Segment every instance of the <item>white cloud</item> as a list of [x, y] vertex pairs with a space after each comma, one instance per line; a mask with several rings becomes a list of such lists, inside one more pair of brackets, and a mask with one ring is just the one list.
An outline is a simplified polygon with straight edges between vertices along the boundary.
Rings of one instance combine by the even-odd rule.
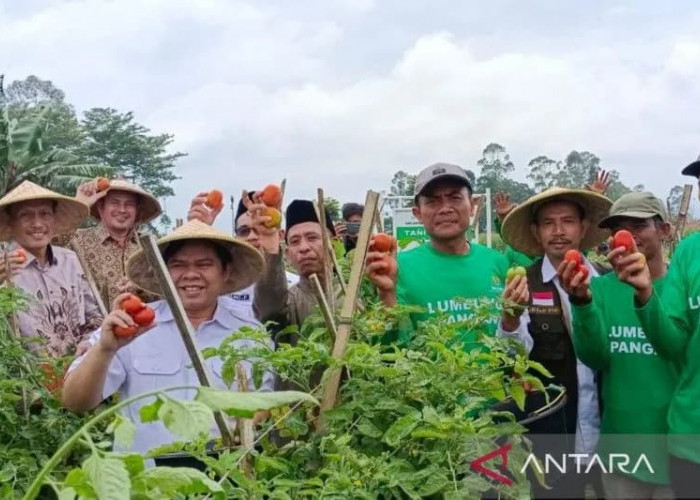
[[[572, 149], [587, 149], [599, 155], [606, 166], [619, 169], [628, 185], [643, 183], [664, 196], [672, 184], [681, 183], [680, 168], [697, 154], [700, 125], [690, 111], [700, 102], [700, 40], [695, 33], [698, 9], [687, 9], [683, 17], [659, 17], [654, 37], [639, 39], [633, 25], [646, 26], [642, 6], [610, 8], [599, 23], [593, 15], [590, 27], [581, 20], [545, 17], [542, 26], [522, 26], [517, 9], [500, 14], [497, 44], [466, 27], [492, 20], [461, 16], [464, 12], [433, 9], [423, 18], [399, 21], [404, 3], [376, 3], [371, 0], [342, 0], [287, 3], [214, 0], [167, 0], [105, 2], [94, 0], [77, 0], [47, 3], [29, 14], [13, 15], [0, 9], [0, 60], [6, 61], [11, 79], [33, 74], [54, 80], [79, 107], [108, 106], [135, 110], [137, 118], [155, 130], [175, 133], [175, 148], [191, 154], [182, 164], [183, 181], [175, 185], [179, 198], [170, 203], [174, 212], [184, 213], [189, 195], [215, 185], [237, 195], [244, 188], [288, 177], [291, 197], [314, 196], [316, 186], [325, 186], [327, 194], [344, 199], [362, 199], [367, 188], [385, 188], [396, 169], [414, 170], [440, 159], [474, 168], [483, 147], [494, 140], [506, 146], [518, 166], [521, 180], [528, 160], [542, 153], [561, 159]], [[570, 31], [549, 29], [559, 23], [572, 23]], [[362, 64], [356, 53], [373, 59]], [[621, 16], [629, 23], [619, 30]]]

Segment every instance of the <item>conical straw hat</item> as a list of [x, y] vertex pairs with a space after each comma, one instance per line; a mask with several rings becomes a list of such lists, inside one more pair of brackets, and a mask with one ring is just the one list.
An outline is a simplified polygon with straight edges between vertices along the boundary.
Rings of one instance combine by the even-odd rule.
[[586, 190], [552, 187], [530, 198], [515, 208], [503, 221], [501, 233], [504, 241], [514, 249], [525, 254], [533, 256], [543, 255], [544, 251], [532, 233], [531, 226], [535, 221], [535, 213], [543, 204], [554, 201], [567, 201], [575, 203], [583, 208], [586, 218], [590, 223], [586, 234], [581, 243], [581, 249], [592, 248], [609, 237], [609, 230], [598, 227], [598, 223], [607, 216], [613, 202], [606, 197], [591, 191]]
[[[178, 241], [195, 240], [206, 240], [217, 244], [229, 251], [232, 257], [231, 273], [222, 294], [231, 293], [245, 288], [256, 282], [263, 272], [265, 265], [262, 255], [252, 246], [222, 231], [216, 229], [198, 220], [194, 220], [186, 223], [178, 228], [170, 234], [158, 240], [157, 244], [162, 254], [170, 243]], [[157, 294], [162, 294], [161, 286], [154, 271], [151, 267], [143, 249], [133, 255], [128, 261], [126, 267], [126, 274], [133, 283], [142, 288]]]
[[[159, 216], [162, 211], [160, 204], [156, 198], [141, 187], [122, 179], [114, 179], [110, 181], [110, 186], [104, 191], [108, 193], [111, 191], [123, 191], [136, 194], [140, 200], [140, 205], [136, 220], [137, 225], [147, 223]], [[97, 220], [101, 219], [95, 202], [90, 208], [90, 215]]]
[[7, 209], [11, 205], [21, 202], [36, 200], [50, 200], [56, 202], [56, 225], [55, 229], [56, 235], [70, 233], [77, 229], [87, 219], [89, 208], [85, 204], [73, 198], [59, 194], [29, 181], [25, 181], [4, 196], [0, 201], [0, 241], [8, 241], [12, 239], [12, 233], [9, 225], [10, 217]]

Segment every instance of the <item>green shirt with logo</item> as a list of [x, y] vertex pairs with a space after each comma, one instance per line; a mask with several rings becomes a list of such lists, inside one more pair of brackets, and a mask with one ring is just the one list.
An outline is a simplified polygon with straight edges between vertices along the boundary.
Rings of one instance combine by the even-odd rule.
[[700, 232], [686, 238], [679, 244], [672, 258], [665, 284], [661, 290], [655, 286], [653, 295], [645, 306], [636, 310], [642, 325], [654, 347], [661, 356], [679, 364], [681, 369], [679, 382], [674, 391], [668, 415], [669, 435], [669, 451], [672, 455], [700, 464]]
[[[495, 334], [500, 317], [499, 299], [503, 292], [508, 263], [505, 257], [497, 251], [473, 242], [467, 255], [457, 255], [441, 253], [434, 249], [431, 244], [427, 243], [415, 249], [398, 253], [398, 264], [397, 299], [399, 303], [421, 306], [426, 310], [422, 313], [412, 314], [411, 320], [415, 324], [439, 313], [445, 313], [455, 322], [468, 320], [474, 313], [474, 307], [485, 299], [493, 301], [492, 314], [487, 327], [488, 333]], [[466, 332], [459, 340], [466, 342], [465, 348], [469, 349], [469, 344], [476, 341], [477, 334], [473, 332]], [[406, 332], [401, 332], [401, 339], [405, 340]]]
[[[572, 304], [573, 340], [576, 353], [580, 360], [591, 368], [601, 371], [602, 385], [602, 403], [601, 436], [598, 452], [604, 456], [607, 468], [610, 454], [625, 452], [633, 463], [625, 471], [640, 481], [661, 484], [669, 484], [667, 443], [665, 435], [668, 431], [667, 416], [672, 394], [678, 379], [678, 373], [673, 363], [658, 355], [649, 340], [647, 331], [643, 328], [634, 308], [634, 289], [619, 280], [615, 274], [608, 274], [591, 280], [592, 303], [584, 306]], [[639, 467], [632, 473], [635, 464], [643, 453], [652, 467]], [[660, 290], [664, 289], [665, 277], [653, 283]]]

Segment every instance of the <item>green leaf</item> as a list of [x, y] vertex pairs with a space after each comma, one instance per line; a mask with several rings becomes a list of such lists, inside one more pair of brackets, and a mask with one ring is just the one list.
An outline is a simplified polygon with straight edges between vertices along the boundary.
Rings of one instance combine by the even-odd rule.
[[358, 432], [363, 435], [369, 437], [378, 439], [382, 437], [383, 433], [380, 429], [375, 426], [369, 419], [363, 418], [358, 426]]
[[123, 448], [130, 448], [133, 444], [134, 439], [136, 432], [136, 428], [132, 421], [118, 414], [110, 426], [110, 430], [114, 433], [114, 443]]
[[158, 417], [170, 431], [184, 439], [190, 440], [194, 440], [203, 435], [209, 435], [213, 421], [213, 414], [210, 408], [201, 402], [197, 401], [184, 401], [166, 398], [158, 412]]
[[100, 500], [129, 500], [130, 496], [130, 480], [128, 472], [124, 463], [120, 460], [112, 458], [101, 458], [93, 454], [84, 461], [83, 465], [83, 469], [87, 475], [97, 495]]
[[134, 477], [141, 473], [145, 470], [145, 460], [143, 456], [139, 454], [130, 454], [119, 457], [124, 463], [129, 473], [130, 477]]
[[412, 438], [437, 439], [446, 439], [450, 436], [443, 432], [438, 431], [430, 429], [415, 429], [411, 434]]
[[60, 491], [58, 495], [58, 500], [73, 500], [77, 497], [77, 493], [74, 489], [69, 487], [61, 490]]
[[438, 428], [441, 424], [441, 420], [439, 415], [435, 409], [431, 406], [424, 407], [422, 412], [423, 414], [423, 420], [428, 423]]
[[81, 498], [97, 498], [95, 490], [91, 484], [87, 475], [83, 469], [73, 469], [68, 474], [64, 482], [65, 486], [74, 489]]
[[402, 439], [411, 434], [420, 421], [420, 416], [415, 413], [410, 413], [405, 415], [394, 422], [384, 434], [383, 441], [390, 446], [397, 447]]
[[510, 395], [516, 403], [517, 407], [522, 411], [524, 410], [525, 406], [526, 393], [520, 380], [516, 380], [510, 383], [509, 388]]
[[214, 411], [224, 411], [230, 415], [248, 418], [253, 417], [257, 411], [267, 410], [300, 401], [306, 401], [318, 405], [318, 401], [308, 394], [297, 391], [269, 392], [235, 392], [215, 389], [207, 387], [201, 387], [195, 400], [204, 404]]
[[535, 361], [529, 360], [528, 361], [528, 366], [534, 370], [547, 377], [552, 378], [553, 378], [553, 375], [540, 363]]
[[140, 418], [141, 422], [146, 423], [153, 422], [158, 420], [158, 413], [163, 403], [163, 401], [160, 397], [156, 397], [153, 403], [145, 405], [140, 408]]
[[212, 480], [200, 471], [194, 469], [182, 467], [159, 467], [149, 469], [142, 473], [138, 478], [145, 481], [148, 487], [152, 488], [156, 488], [163, 494], [167, 495], [175, 493], [179, 493], [187, 495], [191, 495], [203, 493], [213, 493], [218, 497], [223, 497], [224, 491], [222, 487], [216, 482]]
[[268, 470], [272, 470], [284, 473], [288, 473], [290, 469], [288, 465], [284, 461], [262, 455], [258, 455], [255, 460], [255, 468], [258, 473], [262, 473]]

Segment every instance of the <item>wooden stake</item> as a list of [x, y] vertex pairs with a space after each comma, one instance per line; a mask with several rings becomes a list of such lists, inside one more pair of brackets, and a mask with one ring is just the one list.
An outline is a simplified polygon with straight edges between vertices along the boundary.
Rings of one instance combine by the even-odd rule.
[[335, 309], [335, 299], [332, 279], [333, 271], [331, 252], [333, 252], [333, 248], [329, 238], [328, 231], [326, 226], [327, 222], [323, 189], [317, 188], [318, 198], [316, 208], [321, 228], [322, 235], [323, 249], [322, 264], [325, 292], [332, 312], [334, 313]]
[[679, 209], [679, 211], [673, 236], [671, 243], [671, 256], [676, 246], [682, 239], [691, 199], [693, 186], [690, 184], [685, 184], [684, 190]]
[[[332, 354], [333, 359], [341, 359], [345, 354], [350, 334], [352, 317], [356, 308], [359, 291], [363, 276], [365, 261], [369, 245], [373, 222], [376, 213], [378, 202], [378, 192], [368, 191], [365, 204], [365, 208], [360, 228], [347, 291], [340, 314], [338, 332]], [[323, 412], [335, 406], [342, 371], [338, 369], [332, 372], [326, 384], [321, 405], [321, 429], [324, 425], [323, 418]]]
[[327, 326], [332, 334], [334, 343], [337, 336], [337, 327], [336, 327], [332, 311], [325, 297], [323, 289], [318, 277], [314, 272], [309, 278], [314, 288], [317, 300]]
[[[254, 450], [255, 440], [255, 433], [253, 420], [245, 418], [237, 418], [237, 430], [240, 438], [240, 442], [243, 449], [250, 451]], [[241, 363], [236, 363], [236, 369], [238, 388], [239, 392], [248, 392], [248, 380], [245, 369]], [[252, 477], [252, 465], [250, 459], [250, 455], [246, 454], [243, 458], [241, 463], [244, 474], [248, 477]]]
[[[163, 290], [163, 295], [170, 308], [188, 354], [201, 386], [206, 387], [211, 387], [210, 376], [203, 358], [194, 339], [194, 330], [188, 319], [181, 301], [159, 250], [154, 236], [149, 234], [140, 237], [141, 244], [151, 266], [154, 270]], [[225, 446], [232, 447], [234, 443], [234, 437], [222, 413], [217, 411], [214, 416]]]
[[76, 247], [73, 249], [78, 258], [81, 267], [88, 283], [89, 288], [90, 288], [97, 303], [99, 309], [103, 317], [107, 316], [109, 312], [104, 302], [94, 279], [94, 278], [90, 272], [89, 268], [82, 252], [83, 251]]
[[[331, 241], [330, 235], [325, 225], [322, 225], [322, 231], [328, 243], [323, 248], [329, 247], [330, 258], [343, 294], [345, 294], [347, 290], [347, 286], [344, 279], [333, 245]], [[325, 210], [323, 210], [323, 217], [318, 207], [318, 202], [314, 202], [314, 207], [318, 220], [321, 221], [322, 216], [325, 220]], [[332, 305], [335, 310], [335, 299], [333, 296]], [[331, 278], [332, 280], [332, 273]]]

